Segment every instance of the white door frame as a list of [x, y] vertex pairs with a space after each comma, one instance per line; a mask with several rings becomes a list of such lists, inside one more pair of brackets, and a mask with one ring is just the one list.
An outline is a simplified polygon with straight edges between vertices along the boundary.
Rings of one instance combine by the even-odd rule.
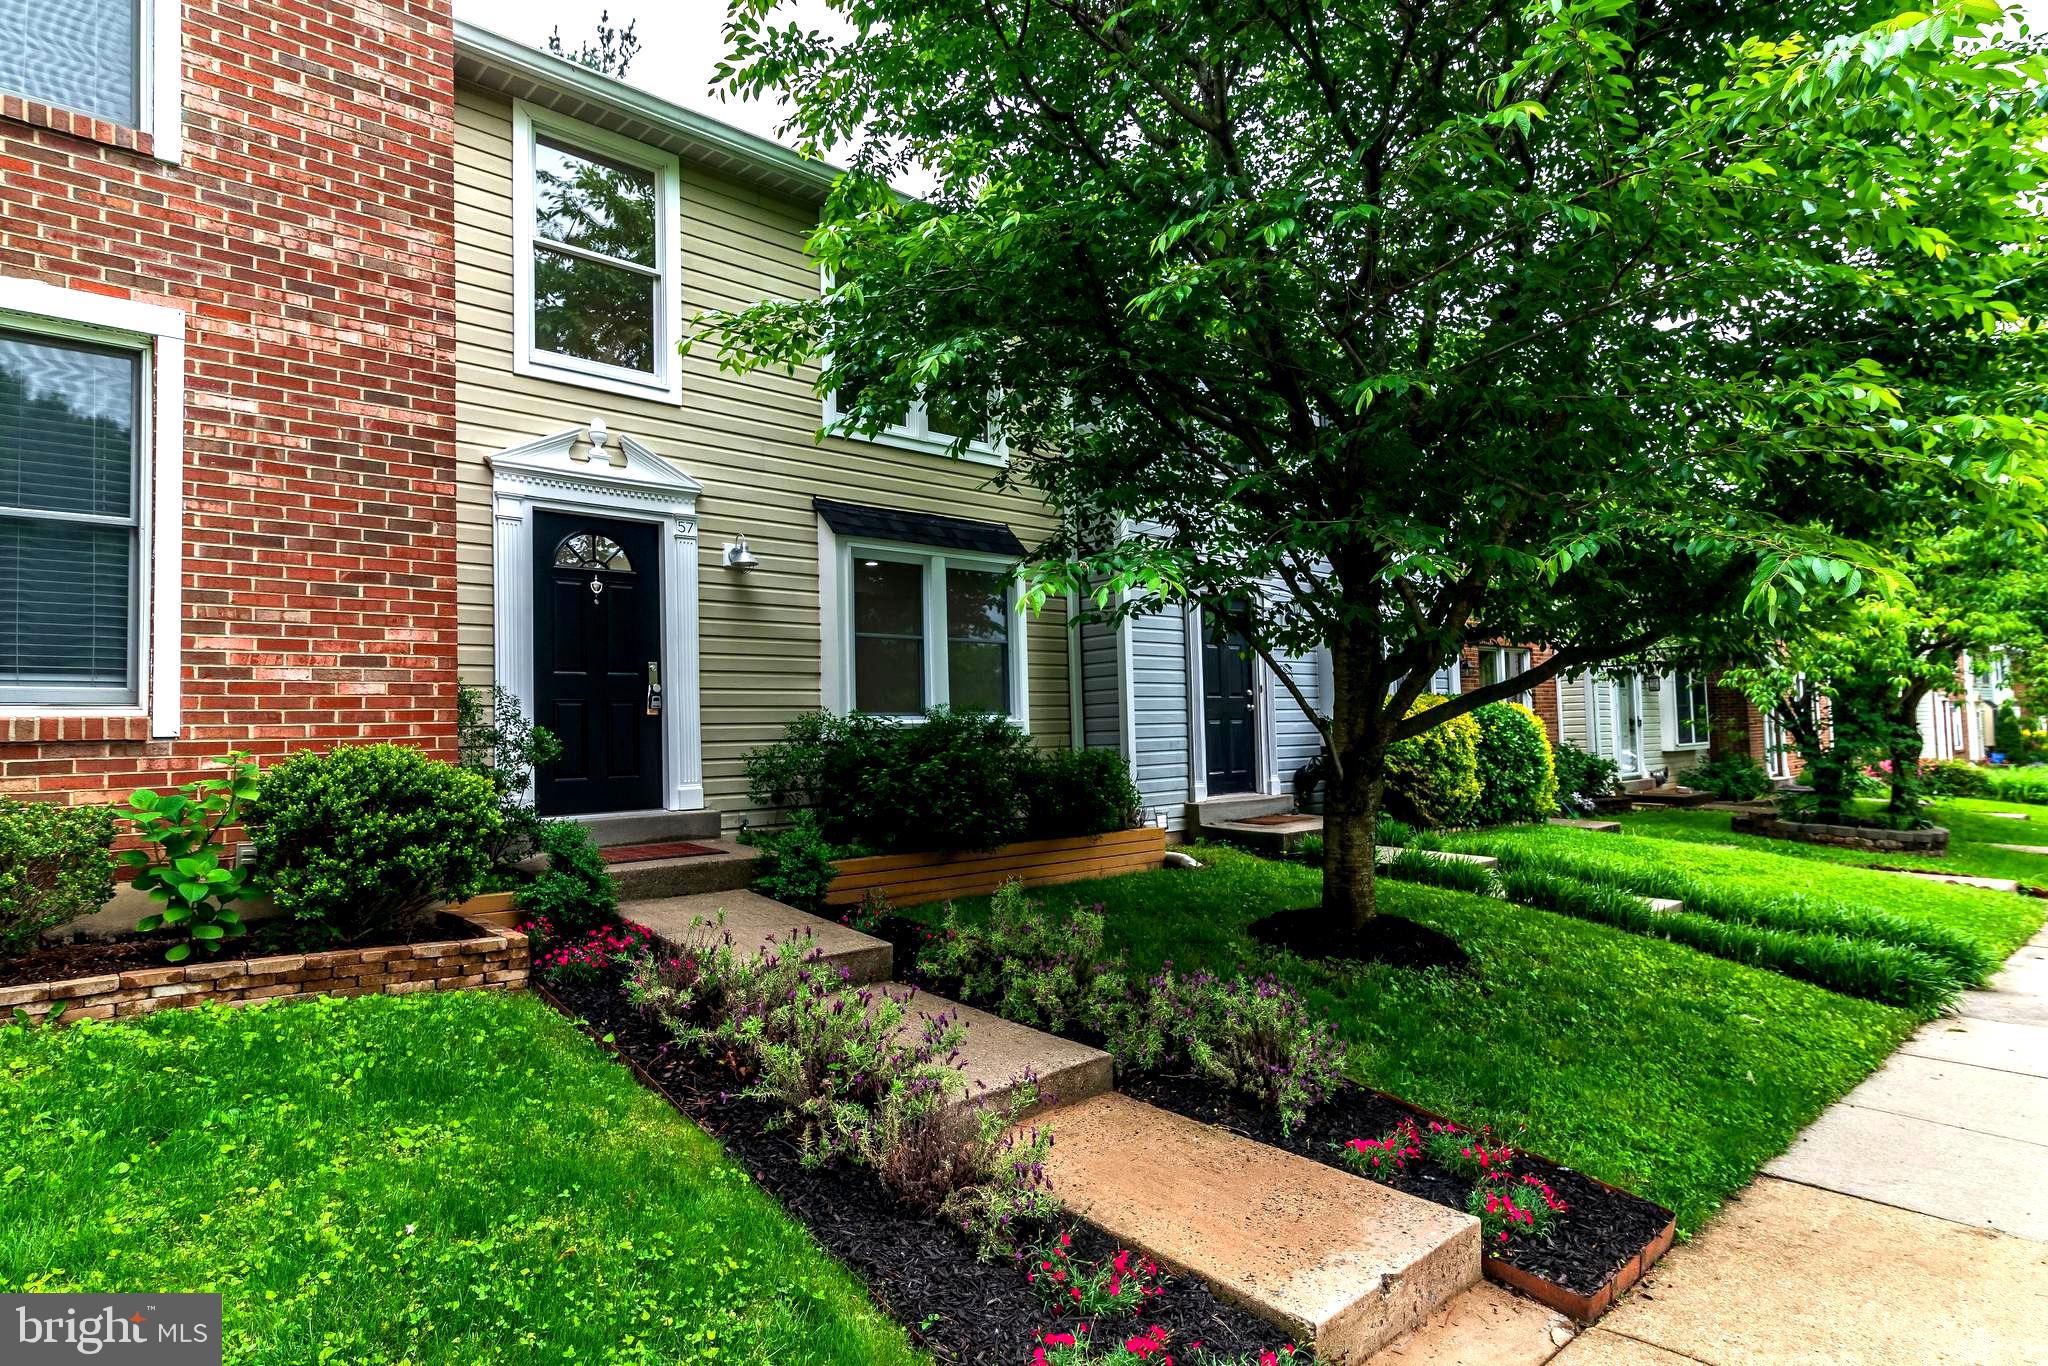
[[[1627, 676], [1627, 690], [1623, 692], [1622, 679], [1603, 674], [1588, 674], [1587, 679], [1588, 732], [1595, 753], [1614, 760], [1623, 779], [1646, 777], [1649, 769], [1644, 750], [1645, 729], [1642, 723], [1643, 696], [1641, 674], [1633, 673]], [[1622, 767], [1621, 716], [1616, 704], [1624, 696], [1634, 719], [1636, 768]]]
[[[1187, 666], [1190, 799], [1197, 801], [1208, 800], [1202, 650], [1204, 621], [1200, 606], [1190, 605], [1183, 607], [1184, 639]], [[1277, 734], [1272, 704], [1275, 683], [1263, 658], [1253, 655], [1254, 736], [1260, 752], [1255, 756], [1258, 787], [1243, 796], [1280, 795], [1275, 761]]]
[[524, 716], [533, 719], [535, 690], [533, 511], [549, 510], [655, 524], [661, 532], [661, 619], [663, 806], [669, 810], [699, 810], [704, 806], [700, 681], [698, 526], [695, 507], [702, 486], [632, 437], [619, 436], [607, 459], [593, 460], [585, 428], [572, 428], [489, 457], [494, 502], [493, 543], [494, 661], [496, 681], [518, 699]]

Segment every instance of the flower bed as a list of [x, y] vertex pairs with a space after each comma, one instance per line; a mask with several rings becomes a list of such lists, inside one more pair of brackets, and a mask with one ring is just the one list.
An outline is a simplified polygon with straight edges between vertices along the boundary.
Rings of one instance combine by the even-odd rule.
[[1731, 832], [1816, 844], [1883, 852], [1907, 852], [1932, 855], [1946, 853], [1949, 841], [1949, 831], [1939, 827], [1905, 830], [1867, 824], [1843, 825], [1793, 821], [1762, 812], [1756, 813], [1736, 813], [1731, 816]]
[[[319, 995], [401, 994], [422, 990], [521, 989], [529, 976], [528, 937], [516, 931], [491, 929], [445, 914], [432, 924], [436, 939], [329, 951], [199, 959], [166, 966], [162, 937], [70, 945], [38, 951], [9, 965], [15, 984], [0, 987], [0, 1008], [32, 1021], [57, 1012], [62, 1020], [126, 1018], [208, 1002], [235, 1003], [268, 999], [300, 1000]], [[23, 973], [47, 973], [44, 980], [19, 980]]]
[[[1594, 1321], [1671, 1246], [1675, 1229], [1672, 1211], [1526, 1152], [1515, 1153], [1515, 1172], [1536, 1177], [1562, 1202], [1546, 1238], [1511, 1234], [1488, 1245], [1484, 1262], [1485, 1273], [1584, 1323]], [[1348, 1085], [1309, 1112], [1305, 1122], [1284, 1133], [1275, 1113], [1247, 1098], [1196, 1078], [1152, 1075], [1118, 1076], [1119, 1089], [1159, 1107], [1239, 1133], [1327, 1164], [1358, 1170], [1344, 1155], [1351, 1139], [1375, 1139], [1405, 1124], [1445, 1124], [1443, 1118], [1375, 1091]], [[1426, 1155], [1412, 1156], [1383, 1180], [1398, 1190], [1460, 1210], [1468, 1209], [1474, 1179], [1451, 1171]]]
[[[701, 1061], [624, 1001], [616, 968], [599, 981], [538, 989], [542, 997], [568, 1014], [631, 1068], [639, 1079], [720, 1140], [735, 1159], [833, 1254], [865, 1280], [875, 1300], [940, 1361], [1006, 1366], [1026, 1360], [1050, 1322], [1056, 1335], [1079, 1334], [1085, 1340], [1117, 1345], [1161, 1331], [1175, 1359], [1187, 1363], [1251, 1361], [1274, 1343], [1274, 1331], [1262, 1321], [1217, 1299], [1199, 1281], [1139, 1276], [1140, 1294], [1097, 1295], [1088, 1301], [1100, 1310], [1115, 1301], [1108, 1317], [1055, 1308], [1057, 1297], [1040, 1289], [1027, 1256], [1004, 1262], [979, 1262], [953, 1226], [938, 1217], [916, 1215], [899, 1205], [870, 1169], [850, 1164], [805, 1165], [789, 1128], [775, 1128], [776, 1106], [737, 1094], [740, 1084], [729, 1070]], [[1061, 1261], [1084, 1268], [1114, 1267], [1119, 1245], [1091, 1225], [1077, 1224]]]
[[1164, 863], [1166, 831], [1152, 826], [1100, 835], [1018, 842], [981, 852], [912, 853], [840, 860], [824, 899], [827, 906], [856, 905], [873, 891], [900, 906], [991, 893], [1006, 881], [1020, 880], [1027, 886], [1039, 886], [1155, 869]]

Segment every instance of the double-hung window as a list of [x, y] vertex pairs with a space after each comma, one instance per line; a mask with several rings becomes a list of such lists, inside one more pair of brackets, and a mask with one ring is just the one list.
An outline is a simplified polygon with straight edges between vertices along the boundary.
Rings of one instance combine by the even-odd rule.
[[[1481, 647], [1477, 650], [1480, 682], [1482, 687], [1505, 682], [1526, 673], [1532, 665], [1532, 651], [1521, 647]], [[1533, 694], [1525, 691], [1510, 700], [1526, 705], [1532, 704]]]
[[144, 353], [0, 328], [0, 704], [134, 706], [140, 696], [143, 406], [146, 390]]
[[889, 546], [845, 545], [845, 600], [842, 609], [850, 651], [842, 691], [847, 710], [907, 718], [933, 705], [1023, 717], [1023, 688], [1016, 645], [1019, 625], [1010, 564], [986, 557]]
[[521, 104], [515, 106], [516, 372], [617, 392], [680, 399], [678, 338], [680, 303], [677, 264], [680, 234], [678, 163], [674, 156]]
[[965, 451], [966, 458], [987, 463], [1003, 463], [1006, 457], [1001, 438], [987, 420], [973, 413], [974, 405], [959, 396], [934, 389], [921, 390], [917, 397], [887, 415], [881, 427], [873, 433], [855, 430], [851, 416], [857, 396], [866, 383], [852, 378], [825, 395], [824, 419], [827, 430], [839, 435], [876, 442], [883, 445], [949, 455], [962, 435], [969, 438]]
[[179, 137], [179, 0], [0, 0], [0, 92], [152, 135], [156, 156], [176, 161]]
[[1708, 681], [1705, 675], [1691, 672], [1677, 672], [1670, 677], [1672, 735], [1664, 742], [1667, 749], [1688, 749], [1707, 748], [1710, 742], [1708, 695]]

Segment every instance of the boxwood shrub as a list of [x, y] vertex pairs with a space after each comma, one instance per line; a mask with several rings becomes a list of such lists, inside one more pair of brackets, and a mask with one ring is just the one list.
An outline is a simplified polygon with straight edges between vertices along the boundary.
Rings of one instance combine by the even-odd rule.
[[307, 940], [355, 944], [374, 935], [411, 933], [436, 900], [458, 900], [476, 893], [491, 866], [490, 842], [502, 829], [496, 793], [489, 779], [397, 744], [378, 744], [296, 754], [268, 770], [251, 826], [258, 878], [282, 912], [297, 919]]
[[1525, 823], [1544, 819], [1556, 813], [1558, 785], [1551, 746], [1543, 724], [1529, 708], [1517, 702], [1496, 702], [1478, 708], [1471, 714], [1479, 729], [1475, 761], [1481, 792], [1472, 814], [1473, 823], [1488, 825]]
[[22, 954], [36, 948], [42, 932], [62, 926], [100, 908], [113, 894], [109, 850], [115, 834], [112, 808], [97, 805], [65, 806], [0, 797], [0, 955]]
[[1130, 827], [1138, 815], [1139, 797], [1122, 757], [1112, 752], [1042, 750], [1008, 717], [936, 707], [909, 724], [861, 715], [804, 714], [789, 722], [781, 741], [751, 752], [745, 761], [751, 796], [764, 806], [812, 812], [817, 837], [827, 844], [887, 853], [943, 849], [982, 850], [1023, 839], [1093, 835]]
[[[1479, 723], [1467, 713], [1393, 745], [1387, 753], [1387, 794], [1384, 802], [1398, 820], [1431, 828], [1468, 824], [1483, 792], [1478, 774]], [[1443, 696], [1426, 694], [1418, 698], [1406, 714], [1411, 716], [1447, 701]]]

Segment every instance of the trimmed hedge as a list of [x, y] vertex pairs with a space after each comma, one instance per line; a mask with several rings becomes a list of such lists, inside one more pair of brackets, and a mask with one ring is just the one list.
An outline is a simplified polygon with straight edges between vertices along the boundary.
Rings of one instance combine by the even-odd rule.
[[62, 926], [100, 908], [114, 893], [109, 852], [116, 831], [113, 810], [100, 805], [66, 806], [0, 797], [0, 954], [23, 954], [37, 947], [42, 932]]
[[[1433, 827], [1458, 826], [1469, 822], [1483, 792], [1478, 773], [1479, 723], [1466, 713], [1392, 746], [1386, 755], [1388, 805], [1398, 819]], [[1444, 703], [1445, 697], [1424, 693], [1408, 710], [1409, 717]]]
[[1479, 729], [1475, 761], [1482, 792], [1472, 812], [1472, 821], [1480, 826], [1525, 823], [1546, 819], [1557, 811], [1558, 785], [1552, 749], [1542, 721], [1525, 705], [1512, 702], [1497, 702], [1480, 707], [1471, 714]]

